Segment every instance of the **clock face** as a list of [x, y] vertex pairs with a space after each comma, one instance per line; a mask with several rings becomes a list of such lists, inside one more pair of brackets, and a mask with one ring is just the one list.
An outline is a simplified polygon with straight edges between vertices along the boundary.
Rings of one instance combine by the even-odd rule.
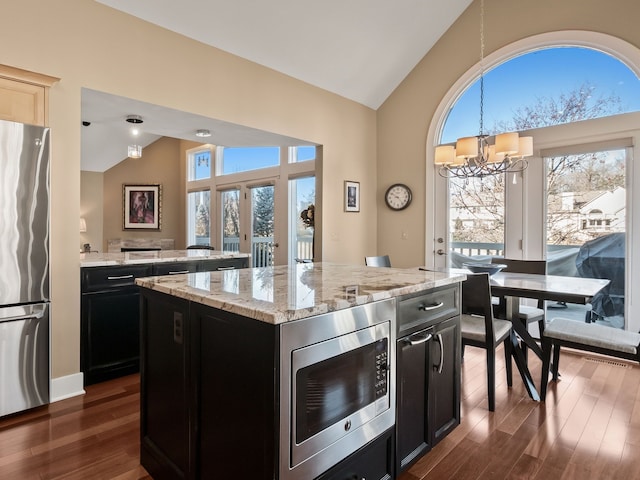
[[387, 190], [385, 194], [385, 201], [388, 207], [394, 210], [401, 210], [409, 206], [411, 202], [412, 198], [412, 194], [410, 188], [403, 184], [395, 184], [390, 186]]

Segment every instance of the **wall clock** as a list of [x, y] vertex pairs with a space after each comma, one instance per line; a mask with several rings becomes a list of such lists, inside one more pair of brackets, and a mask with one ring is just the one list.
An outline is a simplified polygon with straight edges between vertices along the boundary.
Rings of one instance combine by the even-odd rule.
[[385, 201], [387, 206], [393, 210], [399, 211], [408, 207], [412, 200], [412, 193], [409, 187], [404, 184], [398, 183], [390, 186], [385, 193]]

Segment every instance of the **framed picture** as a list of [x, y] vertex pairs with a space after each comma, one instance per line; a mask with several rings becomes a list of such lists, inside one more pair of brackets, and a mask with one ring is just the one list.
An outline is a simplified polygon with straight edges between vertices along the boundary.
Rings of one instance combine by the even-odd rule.
[[142, 185], [133, 185], [123, 184], [123, 230], [161, 230], [161, 201], [162, 189], [160, 184]]
[[360, 212], [360, 183], [353, 181], [344, 181], [345, 189], [344, 195], [345, 207], [345, 212]]

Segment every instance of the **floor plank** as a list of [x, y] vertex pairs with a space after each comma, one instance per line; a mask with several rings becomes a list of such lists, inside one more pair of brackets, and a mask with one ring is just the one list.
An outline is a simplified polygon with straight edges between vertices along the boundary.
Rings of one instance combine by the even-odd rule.
[[[575, 479], [640, 480], [640, 366], [563, 349], [560, 363], [561, 379], [550, 384], [546, 403], [532, 402], [516, 375], [513, 388], [507, 389], [503, 355], [497, 354], [496, 393], [496, 412], [487, 411], [486, 373], [484, 351], [467, 347], [462, 368], [462, 423], [432, 450], [399, 476], [399, 480], [482, 479]], [[86, 395], [65, 400], [21, 414], [0, 418], [0, 478], [4, 480], [90, 480], [94, 479], [147, 480], [152, 479], [139, 463], [139, 376], [131, 376], [87, 387]], [[540, 379], [540, 362], [530, 354], [530, 366], [534, 379]]]

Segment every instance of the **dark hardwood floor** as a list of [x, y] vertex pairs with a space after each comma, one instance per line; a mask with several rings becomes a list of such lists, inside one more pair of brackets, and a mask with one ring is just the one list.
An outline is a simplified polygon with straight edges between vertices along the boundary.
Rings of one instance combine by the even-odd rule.
[[[483, 351], [468, 346], [462, 372], [462, 422], [451, 434], [398, 479], [402, 480], [531, 478], [536, 479], [640, 479], [640, 366], [612, 359], [563, 351], [561, 359], [561, 381], [550, 385], [546, 404], [538, 404], [527, 397], [519, 378], [514, 376], [514, 387], [507, 390], [503, 362], [498, 361], [495, 413], [487, 412], [486, 383]], [[139, 464], [139, 377], [134, 375], [88, 387], [86, 395], [65, 400], [21, 414], [0, 419], [0, 479], [69, 479], [74, 480], [103, 479], [133, 480], [151, 478]], [[533, 378], [539, 379], [540, 362], [530, 354]]]

